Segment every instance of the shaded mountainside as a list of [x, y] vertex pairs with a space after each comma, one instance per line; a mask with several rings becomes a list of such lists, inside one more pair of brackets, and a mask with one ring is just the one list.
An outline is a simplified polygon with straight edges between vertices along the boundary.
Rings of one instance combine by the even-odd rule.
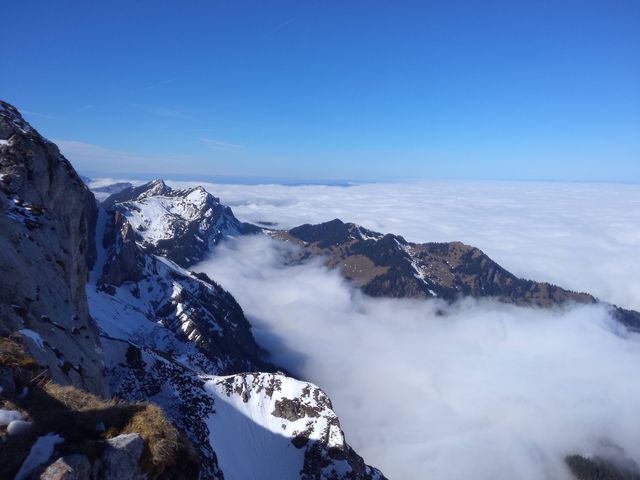
[[[166, 355], [186, 355], [191, 365], [206, 365], [205, 371], [216, 373], [228, 373], [251, 370], [276, 369], [261, 358], [266, 354], [258, 346], [251, 331], [251, 326], [233, 296], [205, 275], [188, 272], [167, 259], [147, 253], [135, 240], [131, 224], [117, 211], [107, 214], [101, 210], [98, 231], [104, 233], [99, 242], [98, 258], [87, 288], [92, 314], [103, 332], [112, 337], [131, 341], [162, 352]], [[202, 363], [201, 356], [205, 356], [208, 362]]]
[[[328, 266], [339, 269], [343, 276], [371, 296], [426, 298], [437, 297], [450, 301], [469, 296], [477, 298], [486, 297], [496, 298], [500, 301], [523, 306], [548, 307], [573, 303], [589, 304], [599, 302], [592, 295], [570, 291], [551, 284], [518, 278], [503, 268], [478, 249], [459, 242], [419, 244], [408, 242], [401, 236], [374, 232], [352, 223], [345, 223], [338, 219], [315, 225], [306, 224], [287, 231], [273, 231], [269, 233], [275, 238], [291, 242], [302, 247], [301, 260], [310, 255], [321, 255], [326, 257]], [[640, 330], [640, 313], [613, 306], [613, 313], [620, 321], [631, 329]]]
[[[1, 476], [28, 478], [191, 478], [240, 479], [249, 457], [255, 474], [279, 468], [280, 478], [341, 480], [384, 479], [348, 446], [326, 396], [317, 387], [273, 371], [277, 368], [264, 360], [265, 352], [258, 346], [242, 310], [233, 297], [209, 277], [183, 269], [206, 255], [224, 237], [260, 231], [257, 227], [237, 221], [230, 210], [200, 188], [173, 191], [158, 180], [138, 189], [126, 188], [102, 208], [58, 149], [32, 129], [12, 106], [0, 102], [0, 268], [0, 419], [0, 435], [6, 439], [0, 457]], [[32, 459], [31, 447], [35, 452], [49, 452], [27, 473], [23, 472]]]
[[588, 457], [581, 455], [569, 455], [565, 460], [570, 470], [578, 480], [640, 480], [640, 470], [635, 462], [627, 458], [622, 459], [617, 458]]
[[[110, 394], [105, 371], [106, 365], [98, 329], [90, 316], [85, 288], [88, 271], [95, 262], [94, 224], [98, 211], [93, 196], [55, 145], [42, 137], [24, 121], [16, 109], [0, 101], [0, 272], [0, 438], [0, 478], [57, 478], [65, 472], [79, 479], [128, 478], [198, 478], [199, 462], [187, 440], [170, 422], [158, 407], [140, 403], [127, 403], [106, 399]], [[176, 469], [178, 456], [183, 459], [180, 470]]]

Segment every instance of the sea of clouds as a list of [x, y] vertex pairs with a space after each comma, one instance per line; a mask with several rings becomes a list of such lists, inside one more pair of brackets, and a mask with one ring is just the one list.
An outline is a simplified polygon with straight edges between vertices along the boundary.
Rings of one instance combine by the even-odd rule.
[[[230, 290], [246, 311], [259, 342], [273, 353], [273, 360], [299, 376], [319, 384], [330, 395], [348, 439], [357, 451], [392, 479], [569, 479], [562, 458], [571, 453], [619, 454], [619, 446], [628, 458], [640, 461], [640, 417], [637, 412], [640, 396], [637, 367], [640, 363], [640, 338], [625, 332], [601, 307], [585, 306], [564, 310], [536, 310], [469, 300], [448, 306], [439, 301], [376, 299], [362, 295], [317, 260], [298, 266], [283, 266], [289, 246], [262, 236], [228, 242], [220, 247], [212, 259], [193, 268], [206, 272]], [[435, 313], [444, 310], [444, 317]]]
[[[471, 182], [451, 181], [407, 184], [368, 184], [348, 186], [303, 185], [299, 186], [203, 184], [207, 189], [233, 208], [234, 213], [243, 220], [277, 222], [279, 227], [288, 228], [305, 223], [317, 223], [337, 218], [359, 224], [375, 231], [402, 235], [409, 241], [418, 242], [459, 240], [481, 249], [506, 269], [519, 276], [554, 283], [569, 289], [589, 292], [606, 301], [628, 308], [640, 310], [640, 207], [640, 186], [619, 184], [544, 183], [526, 182]], [[199, 182], [167, 182], [174, 186], [195, 185]]]
[[[285, 266], [289, 246], [262, 236], [235, 239], [219, 246], [212, 258], [192, 268], [206, 272], [232, 292], [247, 313], [259, 342], [272, 352], [274, 362], [320, 385], [331, 397], [351, 446], [392, 479], [570, 479], [562, 457], [572, 453], [593, 453], [640, 462], [640, 383], [636, 379], [640, 356], [640, 338], [613, 321], [603, 306], [582, 306], [553, 310], [536, 310], [467, 299], [448, 306], [439, 301], [377, 299], [363, 296], [317, 258], [302, 265]], [[204, 184], [205, 188], [231, 207], [240, 219], [252, 222], [274, 222], [279, 229], [340, 218], [380, 232], [393, 232], [415, 242], [459, 240], [478, 247], [514, 274], [589, 293], [627, 308], [640, 309], [640, 186], [626, 185], [501, 182], [434, 182], [421, 184], [307, 185], [302, 186]], [[203, 183], [168, 182], [174, 188]]]
[[[612, 320], [603, 306], [581, 306], [560, 310], [537, 310], [472, 300], [446, 305], [439, 301], [376, 299], [362, 295], [318, 259], [296, 266], [284, 266], [288, 245], [263, 237], [248, 237], [221, 244], [211, 259], [193, 268], [207, 272], [233, 293], [249, 317], [259, 342], [271, 351], [275, 362], [323, 387], [330, 394], [350, 444], [391, 479], [557, 479], [570, 478], [562, 457], [572, 453], [596, 453], [606, 456], [624, 456], [640, 463], [640, 382], [636, 381], [640, 355], [640, 339]], [[640, 284], [636, 276], [640, 266], [640, 188], [627, 185], [496, 183], [459, 183], [419, 185], [281, 186], [207, 185], [207, 189], [229, 204], [242, 220], [276, 222], [281, 228], [340, 217], [378, 231], [399, 233], [412, 241], [461, 241], [478, 246], [514, 273], [591, 293], [629, 308], [640, 308]]]

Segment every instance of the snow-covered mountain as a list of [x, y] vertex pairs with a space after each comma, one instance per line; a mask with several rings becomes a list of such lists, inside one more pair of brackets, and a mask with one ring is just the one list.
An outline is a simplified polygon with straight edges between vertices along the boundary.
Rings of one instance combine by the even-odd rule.
[[[228, 208], [200, 188], [173, 191], [160, 180], [116, 193], [99, 208], [90, 192], [58, 149], [30, 127], [13, 107], [0, 102], [0, 236], [2, 276], [0, 280], [0, 333], [12, 341], [0, 342], [0, 361], [12, 358], [2, 349], [18, 340], [43, 371], [38, 376], [73, 385], [107, 397], [114, 396], [130, 402], [149, 401], [158, 404], [191, 441], [200, 459], [200, 478], [235, 479], [255, 478], [354, 479], [383, 479], [382, 474], [366, 464], [347, 444], [327, 396], [316, 386], [284, 375], [266, 360], [266, 354], [257, 344], [242, 310], [231, 295], [205, 275], [184, 269], [203, 257], [224, 237], [259, 231], [256, 227], [239, 222]], [[56, 435], [56, 442], [41, 463], [43, 468], [61, 462], [71, 470], [68, 442]], [[11, 396], [5, 399], [0, 388], [0, 408], [36, 401], [28, 389], [21, 393], [14, 387], [5, 391]], [[185, 448], [174, 442], [157, 453], [148, 441], [149, 455], [172, 455]], [[145, 466], [147, 474], [162, 477], [162, 472], [175, 471], [177, 458], [162, 464], [162, 471]], [[17, 451], [11, 439], [12, 465], [30, 450]], [[1, 385], [12, 385], [1, 364]], [[76, 478], [102, 478], [102, 474], [90, 473]], [[93, 431], [99, 445], [110, 444]], [[189, 468], [179, 478], [195, 478]], [[106, 459], [92, 471], [103, 472]], [[76, 439], [73, 448], [81, 448], [82, 438]], [[146, 458], [140, 446], [136, 458]], [[83, 469], [90, 461], [82, 453]], [[98, 431], [110, 433], [109, 424]]]
[[137, 187], [128, 187], [108, 197], [102, 204], [105, 209], [119, 211], [125, 216], [134, 229], [136, 238], [147, 251], [163, 256], [185, 267], [192, 265], [204, 259], [221, 240], [228, 237], [260, 232], [259, 228], [250, 224], [240, 222], [233, 214], [230, 208], [221, 204], [218, 198], [214, 197], [201, 187], [197, 187], [184, 190], [173, 190], [161, 180], [156, 180]]

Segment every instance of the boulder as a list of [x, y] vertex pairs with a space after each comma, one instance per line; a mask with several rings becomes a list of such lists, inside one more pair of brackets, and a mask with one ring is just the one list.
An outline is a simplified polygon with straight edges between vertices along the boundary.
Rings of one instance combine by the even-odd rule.
[[40, 480], [90, 480], [91, 476], [91, 465], [86, 455], [74, 454], [58, 458], [55, 462], [48, 466], [44, 472], [39, 476]]

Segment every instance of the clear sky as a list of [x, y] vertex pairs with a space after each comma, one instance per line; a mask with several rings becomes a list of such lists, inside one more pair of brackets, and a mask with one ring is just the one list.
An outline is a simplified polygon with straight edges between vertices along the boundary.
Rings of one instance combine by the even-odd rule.
[[3, 2], [1, 9], [0, 97], [18, 106], [41, 132], [58, 143], [81, 171], [114, 174], [258, 176], [349, 179], [454, 178], [533, 179], [640, 182], [640, 2], [636, 0], [462, 1], [126, 1]]

